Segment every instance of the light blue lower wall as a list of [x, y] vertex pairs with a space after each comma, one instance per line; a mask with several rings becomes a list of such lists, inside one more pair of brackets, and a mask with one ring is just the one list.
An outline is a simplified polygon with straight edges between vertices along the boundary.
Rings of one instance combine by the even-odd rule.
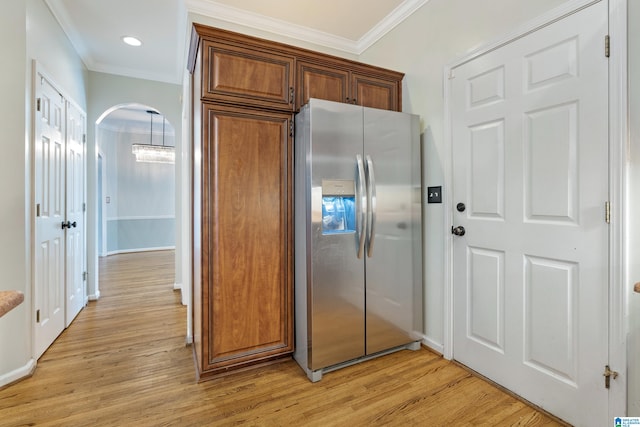
[[151, 218], [129, 219], [113, 219], [107, 220], [107, 252], [112, 253], [150, 249], [154, 249], [171, 247], [175, 247], [175, 218]]

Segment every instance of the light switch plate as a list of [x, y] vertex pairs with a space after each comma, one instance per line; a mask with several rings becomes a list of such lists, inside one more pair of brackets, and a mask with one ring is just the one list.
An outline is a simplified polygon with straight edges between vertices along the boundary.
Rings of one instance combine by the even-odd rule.
[[442, 203], [442, 187], [440, 186], [435, 186], [433, 187], [428, 187], [427, 192], [427, 203]]

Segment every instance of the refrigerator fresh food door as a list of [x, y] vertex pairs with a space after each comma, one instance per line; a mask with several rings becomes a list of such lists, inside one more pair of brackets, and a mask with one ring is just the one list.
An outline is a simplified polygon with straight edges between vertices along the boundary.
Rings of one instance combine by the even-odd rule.
[[421, 313], [422, 296], [421, 289], [422, 274], [421, 251], [421, 202], [420, 193], [421, 183], [419, 125], [418, 116], [369, 108], [364, 108], [364, 149], [368, 187], [369, 218], [367, 239], [366, 276], [366, 353], [371, 354], [418, 340], [422, 322]]
[[309, 369], [316, 370], [360, 357], [365, 355], [364, 272], [365, 217], [366, 213], [365, 167], [362, 156], [363, 146], [362, 109], [347, 105], [312, 99], [309, 105], [310, 134], [308, 162], [310, 166], [311, 180], [310, 202], [311, 206], [311, 277], [307, 298], [310, 312], [307, 318], [310, 342], [308, 348]]

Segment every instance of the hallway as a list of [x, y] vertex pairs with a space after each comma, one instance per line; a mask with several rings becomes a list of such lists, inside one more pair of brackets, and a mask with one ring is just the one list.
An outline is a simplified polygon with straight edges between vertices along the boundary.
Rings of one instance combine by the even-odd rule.
[[101, 260], [101, 299], [89, 304], [41, 358], [34, 376], [0, 391], [0, 426], [46, 425], [51, 426], [194, 426], [228, 425], [281, 426], [387, 425], [552, 426], [561, 425], [459, 367], [426, 350], [416, 352], [404, 351], [327, 374], [320, 383], [311, 384], [296, 364], [290, 360], [266, 367], [196, 384], [191, 348], [185, 346], [186, 310], [180, 303], [180, 293], [173, 290], [173, 250], [115, 255]]

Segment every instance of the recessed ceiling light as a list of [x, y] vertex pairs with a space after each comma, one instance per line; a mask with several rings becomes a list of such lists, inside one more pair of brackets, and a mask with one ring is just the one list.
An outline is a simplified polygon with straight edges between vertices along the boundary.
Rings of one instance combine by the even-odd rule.
[[137, 47], [142, 45], [142, 42], [138, 39], [136, 37], [130, 36], [123, 36], [122, 38], [123, 42], [131, 46], [133, 46]]

